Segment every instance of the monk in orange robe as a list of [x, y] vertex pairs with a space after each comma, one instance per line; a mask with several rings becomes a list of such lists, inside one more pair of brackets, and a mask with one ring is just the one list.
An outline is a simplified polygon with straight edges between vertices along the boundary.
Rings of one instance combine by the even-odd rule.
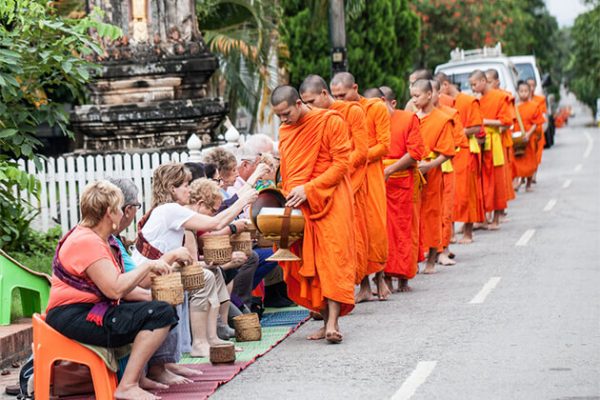
[[531, 89], [527, 82], [520, 81], [518, 85], [518, 90], [519, 100], [518, 109], [523, 123], [525, 139], [527, 143], [524, 154], [517, 157], [515, 161], [516, 167], [516, 176], [526, 180], [526, 191], [531, 192], [532, 178], [537, 169], [537, 147], [540, 143], [536, 136], [539, 126], [544, 123], [543, 113], [539, 103], [531, 98]]
[[338, 319], [352, 310], [354, 306], [355, 257], [354, 251], [353, 208], [349, 206], [353, 201], [349, 170], [351, 147], [347, 124], [338, 112], [330, 110], [310, 109], [302, 102], [296, 89], [290, 86], [279, 86], [271, 94], [271, 103], [274, 113], [281, 119], [279, 150], [281, 157], [280, 169], [282, 180], [282, 188], [287, 200], [286, 207], [300, 208], [305, 219], [304, 237], [292, 246], [292, 251], [301, 257], [302, 261], [281, 262], [290, 298], [298, 304], [314, 311], [320, 312], [324, 319], [324, 327], [308, 339], [325, 339], [331, 343], [340, 343], [343, 338], [339, 328]]
[[[442, 164], [444, 194], [443, 198], [444, 204], [442, 218], [443, 222], [442, 229], [442, 251], [438, 257], [438, 263], [445, 265], [455, 265], [454, 254], [450, 252], [449, 246], [453, 239], [454, 234], [453, 229], [453, 216], [455, 197], [455, 190], [456, 178], [455, 171], [453, 167], [453, 160], [448, 160]], [[436, 80], [432, 80], [433, 96], [434, 105], [452, 118], [453, 126], [453, 136], [456, 152], [459, 153], [461, 148], [468, 149], [469, 144], [464, 133], [464, 127], [457, 110], [455, 108], [440, 104], [439, 97], [440, 83]]]
[[[528, 79], [527, 82], [530, 87], [531, 91], [531, 97], [533, 101], [537, 102], [544, 118], [544, 123], [546, 120], [547, 108], [545, 96], [535, 95], [536, 83], [535, 79]], [[542, 160], [542, 156], [543, 150], [546, 144], [546, 141], [544, 133], [544, 128], [543, 124], [537, 127], [536, 134], [538, 143], [537, 146], [537, 160], [538, 168]], [[534, 173], [533, 183], [535, 183], [535, 175]]]
[[356, 284], [360, 284], [364, 278], [368, 276], [367, 270], [368, 260], [368, 239], [366, 209], [367, 190], [366, 179], [368, 144], [368, 134], [366, 124], [366, 115], [359, 103], [336, 100], [331, 96], [327, 85], [323, 78], [317, 75], [308, 75], [300, 86], [300, 94], [303, 102], [311, 108], [329, 109], [338, 111], [344, 118], [348, 125], [352, 147], [349, 172], [354, 196], [354, 224], [356, 259]]
[[418, 240], [413, 240], [412, 233], [418, 238], [419, 226], [419, 215], [415, 211], [415, 185], [421, 187], [421, 177], [416, 168], [417, 161], [421, 160], [424, 154], [424, 143], [419, 131], [419, 119], [414, 113], [395, 109], [396, 97], [392, 89], [388, 87], [368, 89], [365, 93], [365, 97], [370, 98], [380, 97], [384, 100], [391, 118], [391, 138], [390, 151], [383, 161], [386, 184], [387, 212], [387, 233], [389, 244], [389, 252], [385, 270], [387, 284], [393, 291], [392, 277], [399, 279], [398, 291], [405, 292], [411, 290], [407, 282], [414, 277], [418, 270]]
[[[390, 138], [390, 118], [384, 102], [380, 99], [367, 99], [359, 95], [358, 87], [351, 73], [342, 72], [335, 75], [331, 81], [330, 88], [335, 99], [346, 101], [356, 101], [360, 103], [367, 117], [367, 128], [369, 135], [366, 180], [367, 178], [367, 205], [366, 209], [368, 225], [367, 224], [369, 250], [367, 272], [369, 274], [376, 273], [375, 278], [379, 300], [386, 300], [391, 293], [384, 280], [384, 270], [388, 255], [388, 237], [381, 232], [386, 232], [386, 198], [382, 159], [389, 152]], [[367, 276], [361, 283], [361, 287], [356, 299], [356, 302], [369, 301], [372, 293]]]
[[441, 72], [436, 75], [436, 79], [440, 84], [440, 104], [443, 97], [448, 105], [452, 100], [451, 106], [457, 110], [464, 128], [464, 135], [469, 139], [467, 148], [462, 147], [452, 160], [452, 164], [455, 172], [455, 191], [453, 216], [455, 221], [463, 223], [463, 236], [457, 243], [464, 244], [473, 243], [473, 224], [483, 222], [485, 217], [483, 206], [483, 198], [481, 178], [481, 151], [480, 144], [483, 144], [482, 126], [483, 120], [480, 112], [479, 101], [474, 97], [460, 92], [447, 75]]
[[486, 133], [483, 155], [482, 174], [484, 201], [484, 211], [489, 212], [494, 212], [493, 222], [486, 227], [491, 230], [499, 229], [500, 218], [507, 206], [505, 162], [505, 153], [502, 138], [501, 128], [509, 127], [512, 123], [512, 116], [509, 111], [506, 93], [497, 89], [493, 89], [488, 83], [485, 74], [480, 70], [474, 70], [469, 77], [469, 82], [474, 93], [480, 94], [480, 108]]
[[[430, 70], [421, 68], [413, 71], [409, 76], [408, 82], [410, 87], [415, 82], [420, 79], [424, 79], [429, 80], [433, 79], [433, 76]], [[419, 111], [418, 110], [410, 97], [404, 108], [404, 110], [416, 113]]]
[[442, 245], [443, 182], [441, 164], [455, 155], [452, 118], [434, 106], [434, 97], [431, 81], [422, 79], [415, 82], [411, 87], [410, 91], [414, 105], [419, 109], [417, 115], [420, 120], [420, 130], [425, 147], [424, 158], [418, 165], [420, 172], [425, 175], [426, 183], [422, 192], [421, 214], [422, 238], [421, 243], [428, 254], [424, 274], [430, 274], [435, 272], [435, 266], [438, 250]]

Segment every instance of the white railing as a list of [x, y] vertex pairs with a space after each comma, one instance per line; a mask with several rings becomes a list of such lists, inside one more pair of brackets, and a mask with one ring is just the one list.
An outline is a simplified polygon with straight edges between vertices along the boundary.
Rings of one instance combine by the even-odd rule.
[[32, 161], [17, 160], [21, 168], [31, 174], [35, 175], [42, 185], [39, 200], [24, 191], [19, 194], [21, 199], [26, 200], [35, 208], [39, 209], [39, 214], [33, 224], [34, 228], [45, 232], [53, 226], [60, 225], [64, 234], [79, 222], [79, 196], [83, 189], [89, 182], [106, 178], [125, 178], [132, 179], [139, 190], [139, 199], [142, 204], [142, 208], [138, 210], [134, 221], [126, 232], [126, 237], [133, 238], [134, 233], [137, 222], [149, 207], [151, 202], [152, 186], [151, 180], [154, 169], [161, 164], [171, 162], [185, 162], [189, 160], [188, 152], [172, 153], [118, 154], [87, 156], [72, 156], [53, 158], [42, 160], [42, 167], [39, 171]]

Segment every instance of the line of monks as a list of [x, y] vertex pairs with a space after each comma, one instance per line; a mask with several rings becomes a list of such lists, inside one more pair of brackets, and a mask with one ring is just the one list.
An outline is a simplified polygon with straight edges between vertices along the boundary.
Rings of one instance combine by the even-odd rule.
[[[305, 218], [304, 237], [290, 249], [303, 260], [281, 262], [290, 299], [311, 310], [316, 318], [323, 318], [324, 326], [307, 339], [324, 339], [333, 344], [343, 340], [338, 318], [351, 312], [355, 304], [372, 299], [369, 276], [373, 274], [379, 300], [386, 300], [391, 292], [410, 290], [408, 283], [419, 271], [418, 262], [425, 261], [424, 274], [434, 274], [436, 263], [455, 264], [449, 245], [454, 242], [454, 222], [462, 222], [463, 237], [457, 242], [464, 244], [472, 243], [474, 228], [499, 229], [509, 203], [524, 178], [530, 191], [540, 161], [544, 135], [542, 129], [545, 99], [532, 95], [534, 88], [520, 81], [518, 104], [512, 94], [500, 89], [497, 70], [475, 71], [470, 75], [469, 83], [476, 97], [460, 92], [450, 77], [440, 72], [434, 78], [428, 70], [416, 70], [409, 78], [411, 99], [404, 110], [398, 110], [395, 95], [389, 87], [366, 89], [361, 96], [354, 76], [346, 72], [335, 74], [329, 85], [318, 75], [309, 75], [298, 89], [286, 85], [277, 87], [271, 94], [271, 105], [281, 121], [279, 146], [282, 189], [287, 199], [287, 206], [301, 209]], [[516, 156], [513, 149], [513, 136], [526, 148]], [[393, 287], [393, 278], [399, 279], [397, 289]], [[361, 286], [355, 296], [355, 285]]]

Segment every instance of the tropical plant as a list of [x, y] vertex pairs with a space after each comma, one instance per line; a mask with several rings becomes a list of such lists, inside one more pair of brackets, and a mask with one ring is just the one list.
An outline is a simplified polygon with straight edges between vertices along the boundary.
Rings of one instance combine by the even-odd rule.
[[255, 118], [258, 114], [258, 121], [262, 122], [265, 116], [265, 109], [271, 90], [277, 81], [276, 46], [278, 41], [277, 22], [279, 18], [278, 0], [195, 0], [199, 27], [210, 50], [219, 57], [220, 68], [213, 78], [213, 84], [220, 89], [230, 108], [230, 118], [235, 121], [239, 106], [244, 107], [251, 116], [250, 132], [254, 131], [257, 122]]
[[[105, 52], [96, 38], [116, 39], [120, 34], [120, 29], [103, 23], [94, 15], [78, 20], [59, 17], [43, 0], [3, 0], [0, 4], [0, 215], [2, 222], [0, 229], [0, 247], [20, 246], [34, 213], [29, 205], [21, 203], [14, 196], [14, 191], [26, 191], [35, 196], [39, 196], [39, 185], [33, 177], [20, 170], [14, 160], [20, 157], [40, 165], [36, 151], [42, 144], [35, 136], [38, 126], [45, 123], [52, 127], [57, 127], [66, 135], [70, 135], [68, 128], [68, 116], [61, 103], [55, 100], [57, 95], [63, 95], [66, 89], [75, 98], [82, 98], [84, 86], [98, 67], [85, 60], [86, 56]], [[92, 37], [91, 30], [96, 32]]]

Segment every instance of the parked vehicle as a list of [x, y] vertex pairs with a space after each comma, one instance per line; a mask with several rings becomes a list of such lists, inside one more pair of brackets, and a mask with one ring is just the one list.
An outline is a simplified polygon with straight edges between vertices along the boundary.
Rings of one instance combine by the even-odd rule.
[[468, 79], [470, 73], [478, 68], [484, 72], [488, 69], [492, 68], [498, 71], [501, 87], [516, 96], [517, 90], [516, 91], [518, 73], [514, 65], [510, 59], [502, 53], [501, 43], [492, 48], [486, 47], [479, 49], [470, 50], [456, 49], [451, 52], [450, 62], [439, 65], [435, 68], [435, 73], [443, 72], [452, 78], [461, 91], [470, 92], [471, 90]]
[[532, 78], [536, 80], [536, 86], [535, 95], [544, 95], [543, 88], [545, 86], [538, 68], [537, 65], [535, 56], [531, 55], [523, 55], [521, 56], [513, 56], [509, 57], [515, 66], [518, 72], [518, 78], [525, 81]]

